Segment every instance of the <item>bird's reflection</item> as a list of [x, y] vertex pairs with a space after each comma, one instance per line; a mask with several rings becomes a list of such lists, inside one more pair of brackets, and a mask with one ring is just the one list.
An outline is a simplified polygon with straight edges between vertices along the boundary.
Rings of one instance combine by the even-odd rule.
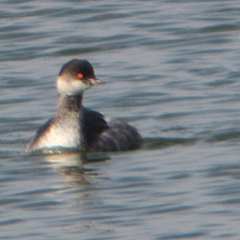
[[84, 165], [91, 163], [101, 162], [103, 161], [110, 160], [109, 156], [108, 156], [104, 153], [98, 153], [72, 152], [74, 153], [54, 154], [48, 155], [44, 155], [44, 160], [49, 163], [49, 165], [55, 168], [66, 176], [67, 181], [79, 185], [85, 185], [89, 183], [86, 179], [86, 174], [95, 171], [93, 170], [85, 170]]
[[86, 180], [85, 172], [87, 171], [83, 168], [78, 167], [74, 166], [76, 167], [59, 167], [58, 170], [65, 175], [68, 182], [74, 183], [74, 185], [86, 185], [90, 183]]

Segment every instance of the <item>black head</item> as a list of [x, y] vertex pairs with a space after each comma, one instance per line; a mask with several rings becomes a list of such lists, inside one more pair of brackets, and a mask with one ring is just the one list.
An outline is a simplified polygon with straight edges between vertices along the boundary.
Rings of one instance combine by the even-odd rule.
[[76, 95], [81, 93], [90, 88], [94, 85], [98, 84], [103, 83], [103, 82], [96, 78], [92, 65], [86, 60], [73, 59], [65, 64], [63, 66], [60, 71], [59, 76], [57, 80], [57, 88], [59, 93], [63, 94], [72, 95]]
[[96, 78], [95, 75], [94, 70], [91, 64], [86, 60], [73, 59], [65, 64], [63, 66], [60, 71], [59, 75], [62, 75], [66, 73], [71, 75], [74, 76], [81, 76], [78, 74], [82, 74], [82, 78], [84, 79], [91, 78]]

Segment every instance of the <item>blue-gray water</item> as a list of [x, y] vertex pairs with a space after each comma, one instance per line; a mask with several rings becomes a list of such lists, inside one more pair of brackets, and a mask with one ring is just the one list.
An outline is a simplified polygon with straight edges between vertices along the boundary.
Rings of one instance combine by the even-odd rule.
[[[129, 239], [153, 240], [170, 239], [240, 239], [240, 44], [240, 0], [223, 1], [219, 0], [142, 1], [138, 0], [110, 1], [102, 0], [96, 1], [56, 0], [52, 1], [14, 0], [1, 2], [0, 19], [0, 204], [0, 239], [84, 239], [88, 240]], [[137, 127], [144, 138], [144, 144], [141, 150], [130, 152], [109, 154], [105, 156], [87, 156], [89, 163], [79, 154], [69, 154], [50, 156], [32, 156], [24, 153], [24, 146], [40, 125], [55, 114], [57, 95], [55, 88], [55, 80], [62, 65], [73, 58], [87, 59], [93, 64], [97, 76], [108, 83], [94, 88], [85, 93], [84, 105], [111, 117], [120, 117]]]

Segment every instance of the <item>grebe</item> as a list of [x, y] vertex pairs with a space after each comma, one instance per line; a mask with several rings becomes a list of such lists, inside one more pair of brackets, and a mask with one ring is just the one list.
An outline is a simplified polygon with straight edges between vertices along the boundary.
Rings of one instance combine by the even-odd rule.
[[26, 152], [45, 149], [58, 148], [76, 148], [85, 151], [118, 151], [133, 150], [139, 148], [141, 144], [141, 137], [135, 128], [127, 124], [120, 120], [115, 119], [109, 122], [107, 122], [102, 114], [84, 107], [82, 104], [84, 92], [94, 85], [104, 83], [96, 78], [92, 65], [86, 60], [74, 59], [64, 64], [57, 79], [56, 83], [58, 94], [58, 106], [57, 115], [45, 123], [37, 132], [35, 136], [29, 142], [26, 147]]

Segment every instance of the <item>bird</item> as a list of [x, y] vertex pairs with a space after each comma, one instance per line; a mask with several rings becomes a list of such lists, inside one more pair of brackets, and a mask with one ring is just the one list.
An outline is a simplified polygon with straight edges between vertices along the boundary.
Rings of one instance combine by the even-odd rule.
[[102, 152], [125, 151], [134, 150], [141, 147], [142, 139], [136, 128], [119, 119], [115, 119], [108, 121], [105, 118], [101, 113], [92, 110], [83, 106], [83, 96], [86, 90], [90, 89], [92, 86], [105, 83], [96, 77], [93, 66], [87, 60], [77, 59], [73, 59], [63, 65], [61, 69], [56, 81], [56, 86], [58, 93], [58, 106], [56, 116], [52, 118], [39, 128], [35, 135], [27, 144], [25, 150], [26, 152], [43, 151], [50, 150], [55, 148], [70, 149], [75, 149], [80, 151], [93, 152]]

